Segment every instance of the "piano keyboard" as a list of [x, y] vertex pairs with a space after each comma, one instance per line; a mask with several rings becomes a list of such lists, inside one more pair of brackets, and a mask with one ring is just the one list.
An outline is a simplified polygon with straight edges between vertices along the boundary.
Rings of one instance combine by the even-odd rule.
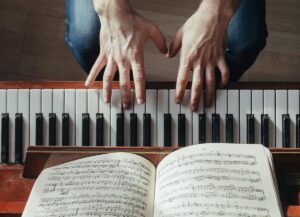
[[[177, 146], [185, 146], [198, 143], [220, 142], [239, 143], [261, 143], [269, 147], [300, 147], [300, 135], [299, 94], [300, 84], [294, 84], [292, 89], [288, 89], [288, 85], [273, 84], [266, 85], [244, 84], [230, 85], [234, 88], [216, 90], [214, 102], [211, 108], [204, 108], [202, 96], [199, 104], [198, 111], [192, 113], [189, 107], [190, 90], [186, 90], [183, 102], [180, 106], [174, 102], [175, 94], [174, 85], [161, 83], [148, 85], [145, 104], [139, 105], [136, 101], [132, 89], [132, 104], [128, 110], [122, 110], [120, 92], [116, 86], [112, 93], [112, 99], [110, 104], [104, 104], [102, 96], [101, 83], [97, 83], [95, 89], [84, 89], [83, 83], [75, 82], [48, 82], [34, 83], [0, 82], [0, 132], [1, 142], [0, 149], [0, 163], [20, 163], [24, 162], [26, 150], [29, 145], [55, 146], [156, 146], [160, 147]], [[250, 89], [252, 85], [256, 89]]]

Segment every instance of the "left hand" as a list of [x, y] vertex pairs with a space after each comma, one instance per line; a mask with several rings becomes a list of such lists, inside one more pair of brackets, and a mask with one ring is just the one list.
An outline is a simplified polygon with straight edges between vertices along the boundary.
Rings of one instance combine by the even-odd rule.
[[176, 88], [176, 103], [181, 103], [184, 95], [185, 89], [189, 80], [190, 72], [193, 71], [192, 87], [190, 104], [191, 110], [195, 111], [198, 105], [200, 94], [203, 89], [204, 83], [205, 81], [206, 90], [205, 105], [209, 106], [212, 104], [214, 88], [215, 88], [215, 70], [217, 66], [221, 73], [221, 87], [228, 83], [230, 74], [224, 56], [226, 46], [227, 28], [230, 20], [233, 15], [228, 8], [232, 0], [221, 1], [217, 0], [203, 0], [198, 9], [177, 32], [169, 50], [168, 57], [174, 57], [181, 47], [180, 60], [180, 64], [178, 72]]

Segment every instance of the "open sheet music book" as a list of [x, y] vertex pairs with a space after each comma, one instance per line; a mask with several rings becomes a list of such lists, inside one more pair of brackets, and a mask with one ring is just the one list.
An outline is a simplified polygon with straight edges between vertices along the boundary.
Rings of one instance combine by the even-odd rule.
[[260, 145], [226, 144], [202, 144], [186, 147], [171, 153], [162, 160], [156, 168], [151, 162], [140, 156], [129, 153], [113, 153], [84, 158], [46, 169], [40, 175], [35, 183], [26, 206], [23, 217], [71, 216], [136, 217], [212, 217], [220, 216], [231, 217], [247, 216], [266, 217], [279, 217], [283, 216], [277, 188], [271, 153], [268, 149]]

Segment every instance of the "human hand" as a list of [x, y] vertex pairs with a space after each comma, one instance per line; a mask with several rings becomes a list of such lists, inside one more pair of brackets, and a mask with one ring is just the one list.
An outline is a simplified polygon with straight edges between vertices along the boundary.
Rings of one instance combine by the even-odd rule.
[[176, 55], [181, 47], [180, 62], [177, 79], [176, 90], [176, 103], [180, 103], [182, 101], [187, 84], [189, 80], [190, 72], [193, 71], [193, 74], [190, 103], [191, 110], [195, 111], [198, 105], [200, 94], [203, 89], [204, 83], [205, 82], [206, 91], [205, 104], [207, 107], [212, 104], [214, 88], [215, 88], [215, 70], [217, 66], [221, 73], [221, 81], [220, 86], [223, 86], [227, 84], [229, 80], [229, 70], [226, 63], [224, 55], [226, 46], [227, 27], [237, 5], [238, 1], [234, 0], [228, 0], [224, 1], [216, 0], [203, 0], [198, 9], [177, 32], [175, 38], [171, 44], [169, 52], [167, 56], [172, 57]]
[[129, 108], [131, 98], [130, 83], [130, 70], [132, 70], [134, 80], [136, 97], [139, 104], [144, 103], [145, 97], [145, 81], [144, 58], [144, 53], [143, 49], [144, 45], [148, 39], [151, 39], [155, 44], [161, 53], [166, 54], [168, 50], [167, 48], [165, 39], [158, 27], [137, 14], [131, 8], [127, 0], [94, 0], [94, 6], [96, 11], [99, 15], [101, 21], [100, 40], [100, 53], [96, 61], [91, 70], [86, 82], [86, 86], [91, 86], [102, 69], [106, 64], [106, 68], [103, 75], [103, 98], [106, 103], [110, 103], [113, 77], [118, 69], [119, 73], [119, 80], [122, 98], [122, 103], [124, 108]]

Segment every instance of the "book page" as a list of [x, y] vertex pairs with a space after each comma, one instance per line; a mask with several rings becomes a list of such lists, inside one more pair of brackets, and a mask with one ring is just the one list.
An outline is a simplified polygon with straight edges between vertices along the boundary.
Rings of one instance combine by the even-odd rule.
[[180, 217], [189, 216], [214, 217], [218, 216], [227, 217], [252, 216], [261, 217], [283, 217], [280, 205], [277, 199], [277, 195], [272, 176], [269, 161], [263, 146], [259, 145], [225, 144], [202, 144], [187, 147], [174, 152], [169, 155], [161, 161], [157, 169], [157, 173], [154, 209], [154, 217]]
[[112, 153], [97, 156], [89, 157], [74, 161], [50, 168], [44, 170], [38, 178], [32, 190], [24, 212], [23, 217], [78, 216], [82, 217], [89, 216], [97, 216], [105, 217], [111, 216], [148, 217], [153, 216], [153, 203], [155, 175], [155, 168], [150, 161], [137, 155], [126, 153]]

